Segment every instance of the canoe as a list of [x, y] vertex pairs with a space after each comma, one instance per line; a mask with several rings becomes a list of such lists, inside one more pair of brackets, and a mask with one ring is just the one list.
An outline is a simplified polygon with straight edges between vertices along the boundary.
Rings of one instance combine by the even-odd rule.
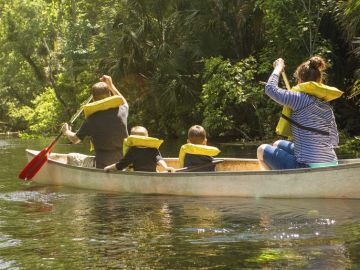
[[[217, 165], [217, 172], [191, 172], [169, 173], [118, 171], [111, 174], [99, 169], [81, 167], [67, 164], [68, 154], [52, 153], [48, 160], [33, 179], [35, 183], [47, 185], [56, 185], [113, 192], [147, 194], [160, 194], [194, 196], [225, 196], [283, 198], [345, 198], [360, 199], [360, 159], [352, 159], [340, 160], [338, 166], [319, 168], [306, 168], [290, 170], [282, 170], [260, 171], [258, 159], [224, 158], [224, 162]], [[175, 158], [168, 158], [167, 162], [170, 166], [177, 167], [179, 161]], [[30, 161], [39, 151], [26, 150], [27, 156]]]

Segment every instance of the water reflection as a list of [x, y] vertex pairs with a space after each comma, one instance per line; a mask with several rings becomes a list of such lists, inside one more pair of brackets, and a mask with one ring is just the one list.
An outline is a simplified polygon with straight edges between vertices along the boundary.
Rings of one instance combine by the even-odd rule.
[[[57, 267], [61, 265], [75, 269], [80, 269], [90, 265], [98, 267], [139, 268], [190, 268], [195, 266], [220, 268], [224, 267], [237, 268], [268, 267], [268, 269], [347, 269], [358, 260], [359, 244], [359, 202], [355, 200], [260, 200], [229, 198], [200, 198], [124, 195], [79, 191], [61, 190], [57, 192], [46, 190], [42, 191], [29, 191], [6, 194], [0, 197], [0, 204], [2, 208], [7, 205], [8, 212], [2, 216], [0, 243], [1, 256], [4, 262], [11, 262], [21, 268], [29, 263], [42, 267]], [[22, 213], [23, 217], [15, 217], [17, 213]], [[21, 252], [21, 258], [15, 256]]]
[[[11, 153], [0, 160], [3, 165], [0, 169], [2, 175], [0, 179], [0, 269], [260, 269], [360, 269], [360, 200], [287, 200], [198, 197], [154, 196], [102, 193], [102, 192], [55, 187], [30, 186], [16, 179], [16, 173], [23, 164], [24, 148], [29, 146], [11, 142], [9, 146], [2, 150]], [[71, 146], [61, 143], [58, 148], [65, 151]]]

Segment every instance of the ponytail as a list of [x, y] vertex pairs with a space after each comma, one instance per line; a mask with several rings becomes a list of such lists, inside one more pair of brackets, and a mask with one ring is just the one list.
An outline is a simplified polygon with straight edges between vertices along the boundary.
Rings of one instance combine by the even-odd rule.
[[322, 83], [323, 79], [323, 74], [326, 68], [326, 64], [324, 60], [324, 59], [319, 56], [314, 56], [307, 61], [298, 66], [294, 74], [295, 78], [300, 81], [302, 82], [306, 82], [311, 81]]

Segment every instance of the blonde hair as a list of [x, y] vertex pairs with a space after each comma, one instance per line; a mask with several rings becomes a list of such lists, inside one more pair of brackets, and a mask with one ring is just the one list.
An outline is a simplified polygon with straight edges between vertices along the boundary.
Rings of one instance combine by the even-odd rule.
[[307, 82], [312, 81], [322, 83], [322, 82], [324, 78], [324, 72], [326, 68], [326, 64], [324, 60], [324, 59], [319, 56], [314, 56], [307, 61], [298, 66], [294, 74], [294, 77], [299, 81], [303, 82]]
[[130, 134], [132, 135], [136, 135], [148, 137], [148, 132], [146, 128], [141, 126], [134, 126], [136, 127], [132, 127]]
[[202, 126], [198, 125], [193, 125], [188, 131], [188, 140], [193, 144], [203, 144], [206, 139], [206, 132], [204, 128]]

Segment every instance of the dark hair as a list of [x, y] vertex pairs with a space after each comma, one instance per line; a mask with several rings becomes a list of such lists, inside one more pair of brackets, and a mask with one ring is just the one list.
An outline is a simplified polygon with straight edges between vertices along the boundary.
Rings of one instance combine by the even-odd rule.
[[106, 83], [102, 82], [97, 82], [99, 83], [95, 83], [92, 87], [91, 90], [93, 97], [93, 98], [95, 101], [103, 99], [110, 96], [110, 92], [108, 88]]
[[202, 126], [198, 125], [195, 125], [191, 127], [190, 128], [188, 131], [188, 138], [190, 142], [190, 143], [195, 144], [202, 144], [206, 138], [206, 132], [204, 128]]
[[146, 128], [141, 126], [135, 126], [133, 127], [132, 128], [130, 134], [133, 135], [143, 136], [148, 137], [148, 132]]
[[321, 83], [323, 80], [324, 74], [323, 76], [324, 71], [326, 68], [326, 64], [324, 60], [324, 59], [319, 56], [314, 56], [307, 61], [298, 66], [294, 74], [295, 78], [300, 81], [303, 82], [313, 81]]

